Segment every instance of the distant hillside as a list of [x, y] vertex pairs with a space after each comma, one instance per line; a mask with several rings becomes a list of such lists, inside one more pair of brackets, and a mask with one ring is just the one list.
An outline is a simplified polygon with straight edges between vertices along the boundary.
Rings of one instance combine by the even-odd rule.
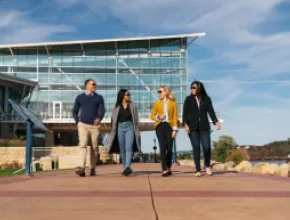
[[288, 140], [279, 141], [275, 141], [268, 143], [263, 146], [257, 147], [251, 147], [247, 150], [251, 160], [284, 160], [289, 154], [290, 156], [290, 138], [288, 138]]

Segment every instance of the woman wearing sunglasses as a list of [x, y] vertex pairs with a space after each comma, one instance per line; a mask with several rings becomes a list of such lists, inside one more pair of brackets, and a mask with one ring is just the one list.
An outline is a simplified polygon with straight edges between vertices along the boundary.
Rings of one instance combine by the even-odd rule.
[[112, 112], [112, 116], [111, 121], [112, 129], [110, 134], [109, 139], [108, 145], [110, 154], [116, 153], [120, 153], [122, 164], [124, 169], [121, 175], [128, 176], [133, 172], [131, 168], [131, 164], [133, 152], [137, 152], [141, 153], [141, 139], [139, 127], [139, 115], [137, 105], [131, 102], [130, 94], [128, 90], [124, 89], [120, 89], [117, 96], [117, 101], [115, 107]]
[[197, 178], [201, 176], [200, 160], [200, 144], [202, 144], [204, 155], [204, 161], [207, 175], [212, 175], [212, 172], [210, 168], [211, 154], [210, 126], [208, 118], [208, 113], [211, 118], [214, 125], [215, 124], [217, 130], [219, 130], [221, 127], [216, 116], [212, 103], [211, 98], [208, 96], [206, 91], [202, 82], [198, 81], [191, 82], [191, 94], [185, 100], [183, 110], [183, 123], [185, 130], [189, 135], [193, 150], [193, 155], [197, 173], [196, 174]]
[[153, 109], [151, 113], [151, 120], [155, 120], [155, 125], [156, 133], [159, 144], [162, 169], [162, 176], [165, 177], [172, 175], [171, 169], [172, 161], [172, 157], [173, 139], [176, 137], [178, 128], [177, 129], [178, 123], [178, 114], [176, 100], [174, 96], [170, 90], [167, 86], [161, 86], [158, 91], [160, 99], [155, 102]]

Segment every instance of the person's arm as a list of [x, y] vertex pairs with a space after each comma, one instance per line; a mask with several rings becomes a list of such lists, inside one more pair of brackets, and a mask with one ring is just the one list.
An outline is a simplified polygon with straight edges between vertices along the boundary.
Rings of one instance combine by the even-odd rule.
[[105, 106], [103, 97], [101, 95], [100, 99], [99, 108], [98, 109], [98, 113], [100, 121], [102, 121], [103, 118], [105, 114]]
[[208, 97], [208, 112], [214, 125], [218, 122], [218, 120], [215, 113], [212, 103], [211, 99], [212, 98]]
[[74, 106], [73, 109], [73, 117], [76, 123], [78, 123], [79, 119], [79, 116], [78, 115], [80, 106], [79, 97], [77, 96], [75, 100]]
[[150, 115], [151, 120], [155, 121], [159, 121], [157, 113], [157, 102], [155, 102], [154, 105], [153, 110], [152, 108], [151, 117]]
[[173, 107], [173, 121], [172, 123], [173, 127], [172, 127], [174, 131], [177, 131], [178, 129], [178, 111], [177, 104], [178, 103], [174, 102]]
[[188, 125], [188, 111], [189, 105], [188, 100], [189, 102], [188, 96], [185, 100], [183, 107], [183, 109], [182, 122], [183, 126]]

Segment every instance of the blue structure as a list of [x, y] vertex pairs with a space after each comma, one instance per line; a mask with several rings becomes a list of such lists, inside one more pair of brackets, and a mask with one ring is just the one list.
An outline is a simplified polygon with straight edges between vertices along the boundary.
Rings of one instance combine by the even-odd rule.
[[11, 106], [18, 116], [25, 122], [26, 122], [26, 156], [25, 171], [25, 175], [30, 176], [31, 174], [31, 168], [32, 142], [32, 129], [34, 128], [39, 129], [43, 131], [48, 131], [48, 130], [45, 125], [36, 118], [29, 110], [24, 107], [17, 104], [10, 99], [8, 99], [8, 101]]

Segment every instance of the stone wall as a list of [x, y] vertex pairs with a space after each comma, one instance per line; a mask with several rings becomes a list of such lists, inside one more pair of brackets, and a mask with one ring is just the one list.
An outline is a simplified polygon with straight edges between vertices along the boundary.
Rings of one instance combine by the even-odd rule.
[[[44, 169], [49, 171], [50, 167], [49, 165], [53, 159], [52, 157], [47, 157], [50, 155], [54, 155], [55, 159], [57, 160], [59, 165], [59, 169], [63, 169], [72, 168], [76, 167], [79, 161], [79, 148], [74, 146], [70, 147], [62, 147], [44, 148], [38, 149], [33, 151], [33, 156], [36, 160], [40, 159], [43, 167], [47, 167]], [[14, 162], [18, 162], [24, 166], [25, 162], [25, 147], [0, 147], [0, 164], [10, 163]], [[110, 161], [117, 163], [119, 162], [119, 155], [109, 155], [107, 147], [99, 146], [99, 153], [100, 153], [97, 157], [97, 162], [99, 165], [101, 160], [103, 164], [104, 163], [108, 163]], [[91, 164], [90, 163], [90, 152], [88, 147], [87, 160], [87, 165]]]
[[15, 161], [16, 161], [21, 164], [25, 164], [25, 147], [0, 147], [0, 164], [11, 163]]

